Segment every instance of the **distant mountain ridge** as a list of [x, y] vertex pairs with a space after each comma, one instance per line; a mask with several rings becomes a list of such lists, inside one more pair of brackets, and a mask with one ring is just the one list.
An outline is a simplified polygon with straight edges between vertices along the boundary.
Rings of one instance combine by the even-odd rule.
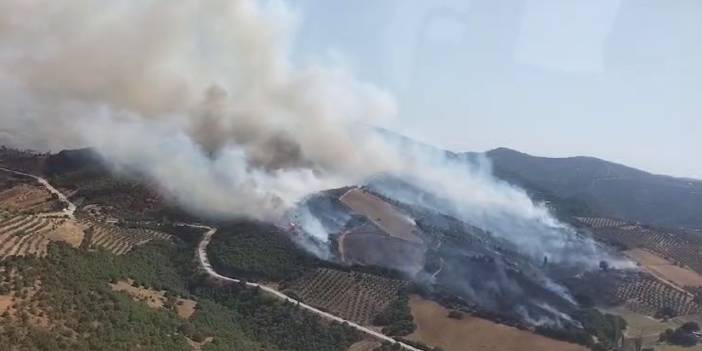
[[[691, 179], [652, 174], [638, 169], [592, 157], [579, 157], [556, 158], [539, 157], [506, 148], [499, 148], [482, 154], [492, 161], [494, 174], [499, 178], [523, 187], [537, 197], [569, 205], [568, 210], [574, 214], [594, 214], [631, 220], [649, 224], [674, 227], [683, 226], [702, 229], [702, 181]], [[468, 152], [459, 155], [468, 159], [473, 159], [482, 153]]]

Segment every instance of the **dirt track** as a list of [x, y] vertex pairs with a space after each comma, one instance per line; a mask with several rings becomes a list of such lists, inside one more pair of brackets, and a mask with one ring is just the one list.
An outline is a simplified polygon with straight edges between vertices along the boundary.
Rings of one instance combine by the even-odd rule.
[[72, 219], [75, 219], [74, 214], [76, 209], [76, 205], [71, 202], [66, 196], [55, 188], [45, 179], [41, 177], [34, 175], [1, 167], [0, 166], [0, 170], [23, 176], [33, 178], [45, 187], [51, 193], [56, 195], [61, 202], [65, 203], [67, 207], [61, 212]]

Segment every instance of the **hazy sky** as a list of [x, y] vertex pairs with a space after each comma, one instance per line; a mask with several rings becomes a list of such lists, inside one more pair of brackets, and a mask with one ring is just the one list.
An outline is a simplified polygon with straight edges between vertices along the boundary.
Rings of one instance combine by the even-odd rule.
[[302, 17], [295, 49], [297, 60], [323, 58], [343, 62], [357, 75], [393, 93], [400, 109], [399, 120], [389, 122], [391, 127], [420, 140], [457, 151], [480, 151], [503, 146], [538, 155], [551, 156], [591, 155], [626, 164], [656, 173], [702, 178], [702, 0], [589, 0], [575, 1], [553, 0], [385, 0], [381, 1], [313, 0], [290, 0], [291, 7], [299, 11]]

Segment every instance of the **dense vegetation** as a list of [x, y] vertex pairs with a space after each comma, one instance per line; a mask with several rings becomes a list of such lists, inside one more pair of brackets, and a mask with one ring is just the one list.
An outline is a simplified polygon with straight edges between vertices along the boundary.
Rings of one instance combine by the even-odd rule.
[[700, 328], [698, 324], [694, 322], [687, 322], [678, 328], [674, 330], [672, 329], [668, 329], [664, 332], [660, 334], [659, 340], [667, 342], [671, 344], [687, 347], [695, 346], [698, 342], [698, 337], [693, 333], [699, 332]]
[[212, 240], [212, 244], [208, 246], [208, 253], [213, 266], [220, 274], [239, 277], [249, 280], [265, 280], [272, 281], [293, 280], [301, 276], [309, 269], [316, 265], [317, 260], [306, 252], [296, 247], [290, 238], [274, 226], [267, 224], [251, 222], [243, 222], [222, 227]]
[[416, 328], [409, 304], [409, 295], [404, 291], [400, 291], [397, 298], [390, 303], [383, 311], [374, 318], [373, 323], [378, 326], [383, 326], [382, 332], [387, 335], [394, 336], [404, 336], [412, 333]]
[[[74, 249], [66, 245], [52, 244], [47, 259], [18, 257], [5, 261], [0, 265], [0, 293], [14, 293], [17, 300], [14, 312], [3, 314], [0, 324], [0, 345], [13, 345], [8, 350], [192, 350], [186, 337], [196, 341], [205, 341], [207, 337], [215, 337], [201, 349], [205, 350], [343, 350], [359, 338], [355, 331], [341, 324], [326, 324], [294, 305], [282, 303], [267, 297], [252, 289], [239, 286], [224, 288], [209, 287], [194, 270], [193, 257], [194, 248], [181, 242], [177, 245], [165, 242], [155, 242], [136, 249], [125, 256], [114, 256], [102, 251], [91, 252]], [[133, 279], [135, 284], [157, 290], [166, 290], [168, 295], [197, 300], [196, 312], [188, 320], [178, 317], [171, 304], [159, 309], [149, 308], [145, 303], [134, 301], [125, 293], [112, 290], [108, 283], [129, 278]]]

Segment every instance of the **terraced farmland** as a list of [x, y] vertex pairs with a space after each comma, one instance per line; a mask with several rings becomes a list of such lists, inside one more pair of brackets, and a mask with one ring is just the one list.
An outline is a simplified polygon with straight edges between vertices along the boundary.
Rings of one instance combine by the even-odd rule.
[[321, 268], [304, 276], [293, 283], [288, 290], [299, 296], [301, 300], [309, 304], [331, 312], [341, 317], [369, 326], [373, 318], [395, 298], [398, 290], [406, 283], [400, 280], [389, 279], [369, 274], [354, 272], [346, 272], [329, 269]]
[[117, 255], [125, 254], [137, 246], [145, 244], [152, 240], [171, 240], [171, 236], [165, 233], [148, 229], [140, 228], [126, 228], [111, 224], [90, 222], [90, 228], [87, 233], [87, 237], [88, 243], [91, 248], [101, 248], [111, 252]]
[[28, 184], [19, 184], [0, 192], [0, 208], [10, 212], [28, 214], [34, 214], [42, 212], [49, 212], [57, 209], [61, 207], [60, 203], [56, 199], [52, 194], [42, 187]]
[[17, 256], [36, 255], [42, 257], [46, 255], [48, 245], [51, 241], [49, 234], [59, 226], [63, 220], [59, 219], [29, 215], [19, 215], [0, 222], [0, 257], [4, 259], [11, 256]]

